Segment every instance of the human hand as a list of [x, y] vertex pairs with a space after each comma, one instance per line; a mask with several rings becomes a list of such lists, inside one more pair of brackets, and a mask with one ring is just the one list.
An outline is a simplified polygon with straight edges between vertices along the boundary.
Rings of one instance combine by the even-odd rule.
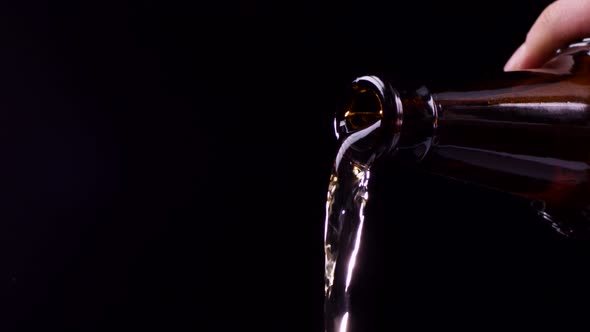
[[575, 40], [590, 36], [590, 0], [556, 0], [544, 9], [532, 26], [527, 34], [525, 42], [517, 49], [505, 65], [504, 70], [509, 71], [537, 68], [541, 66], [553, 56], [556, 50]]

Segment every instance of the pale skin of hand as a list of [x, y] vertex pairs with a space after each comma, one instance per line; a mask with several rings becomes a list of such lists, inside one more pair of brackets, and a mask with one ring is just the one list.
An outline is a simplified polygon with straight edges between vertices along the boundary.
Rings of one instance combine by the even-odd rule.
[[556, 50], [572, 42], [583, 38], [590, 37], [590, 0], [556, 0], [544, 9], [531, 27], [526, 36], [525, 42], [515, 51], [504, 67], [504, 71], [510, 71], [537, 68], [541, 66], [554, 55]]

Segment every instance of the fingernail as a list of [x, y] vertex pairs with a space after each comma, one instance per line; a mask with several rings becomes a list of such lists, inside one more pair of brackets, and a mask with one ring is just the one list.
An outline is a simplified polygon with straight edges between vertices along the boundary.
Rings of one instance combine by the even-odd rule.
[[504, 67], [504, 71], [509, 71], [522, 69], [520, 67], [521, 63], [522, 64], [525, 51], [526, 45], [523, 43], [512, 55], [505, 65]]

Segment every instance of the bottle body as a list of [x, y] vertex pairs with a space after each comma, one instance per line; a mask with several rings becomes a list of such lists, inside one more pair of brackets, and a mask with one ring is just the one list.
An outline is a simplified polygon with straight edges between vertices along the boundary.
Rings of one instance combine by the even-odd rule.
[[556, 229], [567, 234], [576, 232], [575, 236], [585, 236], [588, 228], [583, 219], [590, 204], [589, 162], [590, 155], [590, 76], [573, 74], [513, 73], [511, 79], [497, 82], [494, 89], [463, 92], [442, 92], [434, 95], [439, 114], [436, 143], [423, 165], [433, 172], [508, 192], [530, 199], [532, 204], [546, 217], [555, 216]]

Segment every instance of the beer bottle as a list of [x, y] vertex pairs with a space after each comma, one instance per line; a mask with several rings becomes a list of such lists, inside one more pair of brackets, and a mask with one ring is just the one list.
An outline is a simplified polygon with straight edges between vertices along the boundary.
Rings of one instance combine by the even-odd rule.
[[556, 230], [565, 235], [575, 237], [589, 237], [590, 231], [590, 85], [590, 37], [556, 51], [555, 56], [541, 68], [511, 72], [502, 72], [492, 77], [463, 83], [421, 87], [416, 89], [403, 89], [388, 77], [381, 75], [367, 75], [354, 79], [347, 91], [344, 104], [339, 109], [334, 120], [336, 135], [343, 144], [351, 147], [344, 150], [347, 159], [365, 168], [381, 158], [396, 158], [400, 163], [411, 165], [428, 172], [520, 196], [530, 201], [541, 216], [553, 222]]

